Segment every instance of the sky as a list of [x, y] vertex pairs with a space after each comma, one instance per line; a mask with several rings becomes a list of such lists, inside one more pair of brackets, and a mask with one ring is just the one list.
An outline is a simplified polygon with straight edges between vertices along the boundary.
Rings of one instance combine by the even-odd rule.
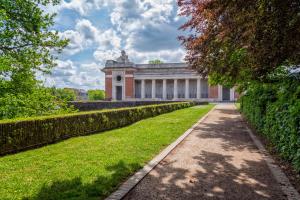
[[151, 60], [155, 59], [159, 59], [165, 62], [182, 62], [184, 58], [185, 52], [177, 38], [184, 33], [177, 29], [184, 23], [184, 19], [178, 15], [178, 8], [175, 0], [61, 0], [61, 4], [54, 6], [49, 6], [45, 10], [50, 13], [56, 12], [55, 25], [50, 28], [58, 32], [61, 38], [68, 38], [71, 42], [58, 57], [57, 63], [57, 67], [53, 69], [51, 75], [41, 78], [47, 86], [54, 86], [59, 88], [68, 87], [83, 89], [104, 89], [104, 73], [100, 71], [104, 66], [106, 60], [115, 59], [119, 56], [122, 49], [126, 51], [131, 61], [135, 63], [147, 63]]

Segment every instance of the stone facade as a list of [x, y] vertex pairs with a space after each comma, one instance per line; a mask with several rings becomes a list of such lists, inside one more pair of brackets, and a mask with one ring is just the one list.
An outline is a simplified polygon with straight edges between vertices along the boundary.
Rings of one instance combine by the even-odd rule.
[[109, 100], [123, 100], [121, 101], [130, 100], [172, 100], [176, 101], [181, 100], [217, 101], [234, 101], [238, 96], [234, 88], [225, 88], [220, 85], [216, 86], [208, 86], [207, 78], [202, 76], [194, 70], [190, 68], [186, 63], [174, 63], [152, 64], [136, 64], [129, 61], [128, 57], [123, 50], [122, 54], [116, 61], [112, 60], [108, 60], [105, 66], [102, 70], [105, 74], [105, 82], [106, 98]]

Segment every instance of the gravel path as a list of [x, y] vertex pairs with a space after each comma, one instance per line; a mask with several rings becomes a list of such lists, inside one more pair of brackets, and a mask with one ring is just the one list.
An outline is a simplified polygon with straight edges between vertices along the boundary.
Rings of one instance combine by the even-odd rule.
[[266, 163], [263, 159], [263, 155], [257, 149], [247, 131], [246, 126], [241, 117], [232, 104], [219, 104], [216, 108], [194, 131], [161, 162], [132, 190], [130, 191], [124, 199], [145, 200], [155, 200], [164, 199], [168, 200], [181, 199], [185, 200], [206, 199], [247, 199], [251, 200], [266, 199], [278, 200], [279, 199], [287, 199], [281, 190], [280, 186], [274, 178]]

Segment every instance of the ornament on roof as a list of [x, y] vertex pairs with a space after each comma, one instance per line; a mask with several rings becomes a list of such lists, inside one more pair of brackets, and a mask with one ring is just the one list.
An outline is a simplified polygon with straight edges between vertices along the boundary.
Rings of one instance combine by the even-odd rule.
[[119, 58], [118, 57], [116, 61], [119, 63], [131, 63], [129, 60], [128, 56], [124, 50], [121, 51], [121, 56]]

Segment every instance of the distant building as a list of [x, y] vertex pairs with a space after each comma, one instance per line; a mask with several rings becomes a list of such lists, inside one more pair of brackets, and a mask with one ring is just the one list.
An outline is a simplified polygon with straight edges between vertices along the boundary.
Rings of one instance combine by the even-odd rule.
[[207, 78], [202, 76], [194, 70], [188, 67], [187, 63], [174, 63], [152, 64], [136, 64], [129, 61], [128, 57], [123, 50], [122, 54], [116, 61], [112, 60], [108, 60], [102, 70], [105, 74], [105, 87], [106, 97], [110, 100], [189, 100], [212, 101], [235, 101], [238, 95], [233, 88], [227, 88], [220, 85], [216, 86], [209, 86]]

